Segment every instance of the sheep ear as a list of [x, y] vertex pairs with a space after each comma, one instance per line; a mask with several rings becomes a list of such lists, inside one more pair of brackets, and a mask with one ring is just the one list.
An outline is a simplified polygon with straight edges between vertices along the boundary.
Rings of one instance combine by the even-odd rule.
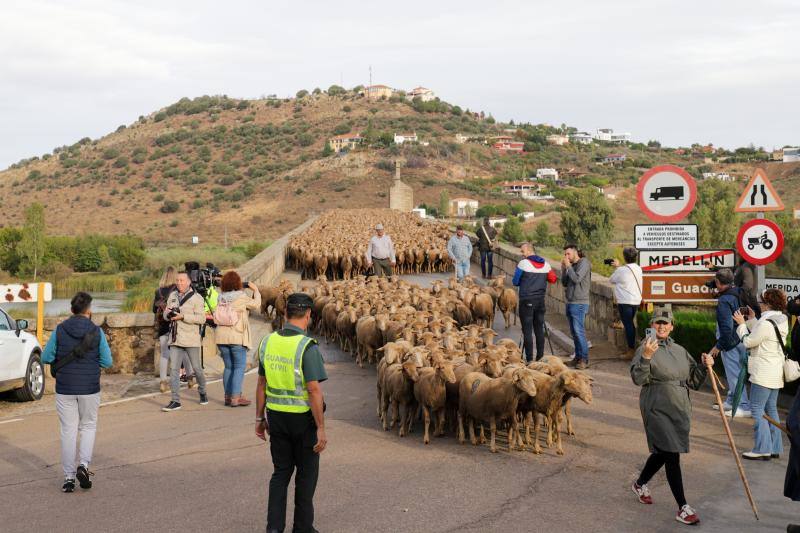
[[522, 373], [518, 371], [515, 371], [513, 374], [513, 381], [516, 382], [520, 381], [521, 377], [522, 377]]

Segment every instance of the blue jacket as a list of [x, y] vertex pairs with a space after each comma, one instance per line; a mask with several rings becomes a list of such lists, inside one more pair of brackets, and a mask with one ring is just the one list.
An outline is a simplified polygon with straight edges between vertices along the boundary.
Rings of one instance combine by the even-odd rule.
[[56, 381], [56, 393], [67, 395], [88, 395], [100, 392], [100, 368], [108, 368], [112, 366], [113, 362], [109, 345], [103, 331], [88, 318], [81, 315], [74, 315], [59, 325], [49, 339], [44, 351], [42, 358], [43, 363], [49, 364], [67, 356], [75, 346], [79, 345], [85, 335], [92, 329], [99, 329], [97, 344], [89, 349], [82, 358], [74, 360], [60, 369], [57, 374]]
[[533, 255], [521, 260], [516, 267], [512, 282], [514, 286], [519, 286], [519, 300], [544, 299], [546, 292], [548, 283], [552, 284], [557, 281], [556, 273], [545, 259], [537, 255]]
[[737, 287], [732, 287], [721, 293], [718, 299], [716, 317], [719, 337], [715, 346], [722, 351], [727, 351], [736, 347], [741, 341], [736, 332], [736, 327], [733, 320], [733, 314], [741, 307], [740, 294], [740, 289]]

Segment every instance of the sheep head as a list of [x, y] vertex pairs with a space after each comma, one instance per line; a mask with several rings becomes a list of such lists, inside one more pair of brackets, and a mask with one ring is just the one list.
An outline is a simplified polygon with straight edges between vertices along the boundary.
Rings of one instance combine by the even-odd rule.
[[453, 362], [442, 359], [438, 359], [434, 365], [437, 373], [447, 382], [452, 384], [456, 382], [456, 377], [454, 371], [454, 367]]
[[524, 367], [514, 370], [512, 376], [512, 380], [515, 386], [533, 398], [537, 393], [534, 376], [530, 370]]
[[560, 373], [559, 378], [562, 382], [565, 391], [570, 394], [579, 398], [587, 404], [591, 404], [593, 400], [592, 387], [593, 379], [587, 374], [574, 370], [568, 370]]

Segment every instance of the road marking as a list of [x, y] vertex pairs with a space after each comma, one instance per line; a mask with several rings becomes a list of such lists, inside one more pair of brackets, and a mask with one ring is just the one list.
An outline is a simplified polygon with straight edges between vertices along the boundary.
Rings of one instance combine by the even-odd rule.
[[23, 418], [15, 418], [17, 419], [12, 419], [1, 421], [0, 420], [0, 424], [5, 424], [9, 423], [18, 422], [24, 420]]

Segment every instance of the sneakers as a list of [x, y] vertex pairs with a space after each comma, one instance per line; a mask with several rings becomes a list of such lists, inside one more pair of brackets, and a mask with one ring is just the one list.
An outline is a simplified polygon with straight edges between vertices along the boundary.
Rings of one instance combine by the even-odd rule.
[[87, 490], [92, 488], [92, 482], [89, 476], [94, 476], [94, 473], [88, 471], [87, 467], [81, 463], [77, 469], [76, 476], [81, 488]]
[[62, 486], [62, 492], [66, 493], [70, 493], [74, 492], [75, 486], [75, 480], [73, 479], [65, 479], [65, 480]]
[[181, 405], [179, 402], [171, 401], [168, 405], [162, 408], [162, 412], [167, 412], [176, 411], [181, 409]]
[[636, 494], [640, 503], [645, 504], [654, 504], [647, 484], [639, 485], [634, 481], [631, 487], [632, 491]]
[[[748, 410], [737, 409], [737, 411], [734, 417], [735, 418], [752, 418], [751, 412]], [[732, 411], [732, 409], [727, 409], [724, 413], [726, 417], [731, 417]]]
[[206, 405], [209, 403], [208, 398], [206, 393], [200, 393], [200, 405]]
[[240, 395], [238, 396], [233, 396], [230, 402], [230, 406], [235, 407], [242, 407], [250, 405], [252, 402], [244, 397]]
[[684, 504], [676, 516], [676, 521], [689, 525], [694, 525], [699, 524], [700, 520], [696, 513], [694, 509], [687, 504]]
[[169, 391], [170, 389], [170, 385], [168, 381], [169, 380], [161, 380], [160, 383], [160, 389], [161, 393], [165, 393]]
[[744, 452], [741, 454], [744, 459], [751, 460], [759, 460], [768, 461], [772, 458], [772, 454], [767, 453], [763, 454], [750, 451], [748, 452]]
[[[732, 410], [732, 406], [726, 403], [723, 403], [723, 410], [726, 411], [730, 411]], [[713, 403], [715, 404], [712, 404], [712, 409], [717, 411], [719, 410], [719, 406], [717, 403]]]

